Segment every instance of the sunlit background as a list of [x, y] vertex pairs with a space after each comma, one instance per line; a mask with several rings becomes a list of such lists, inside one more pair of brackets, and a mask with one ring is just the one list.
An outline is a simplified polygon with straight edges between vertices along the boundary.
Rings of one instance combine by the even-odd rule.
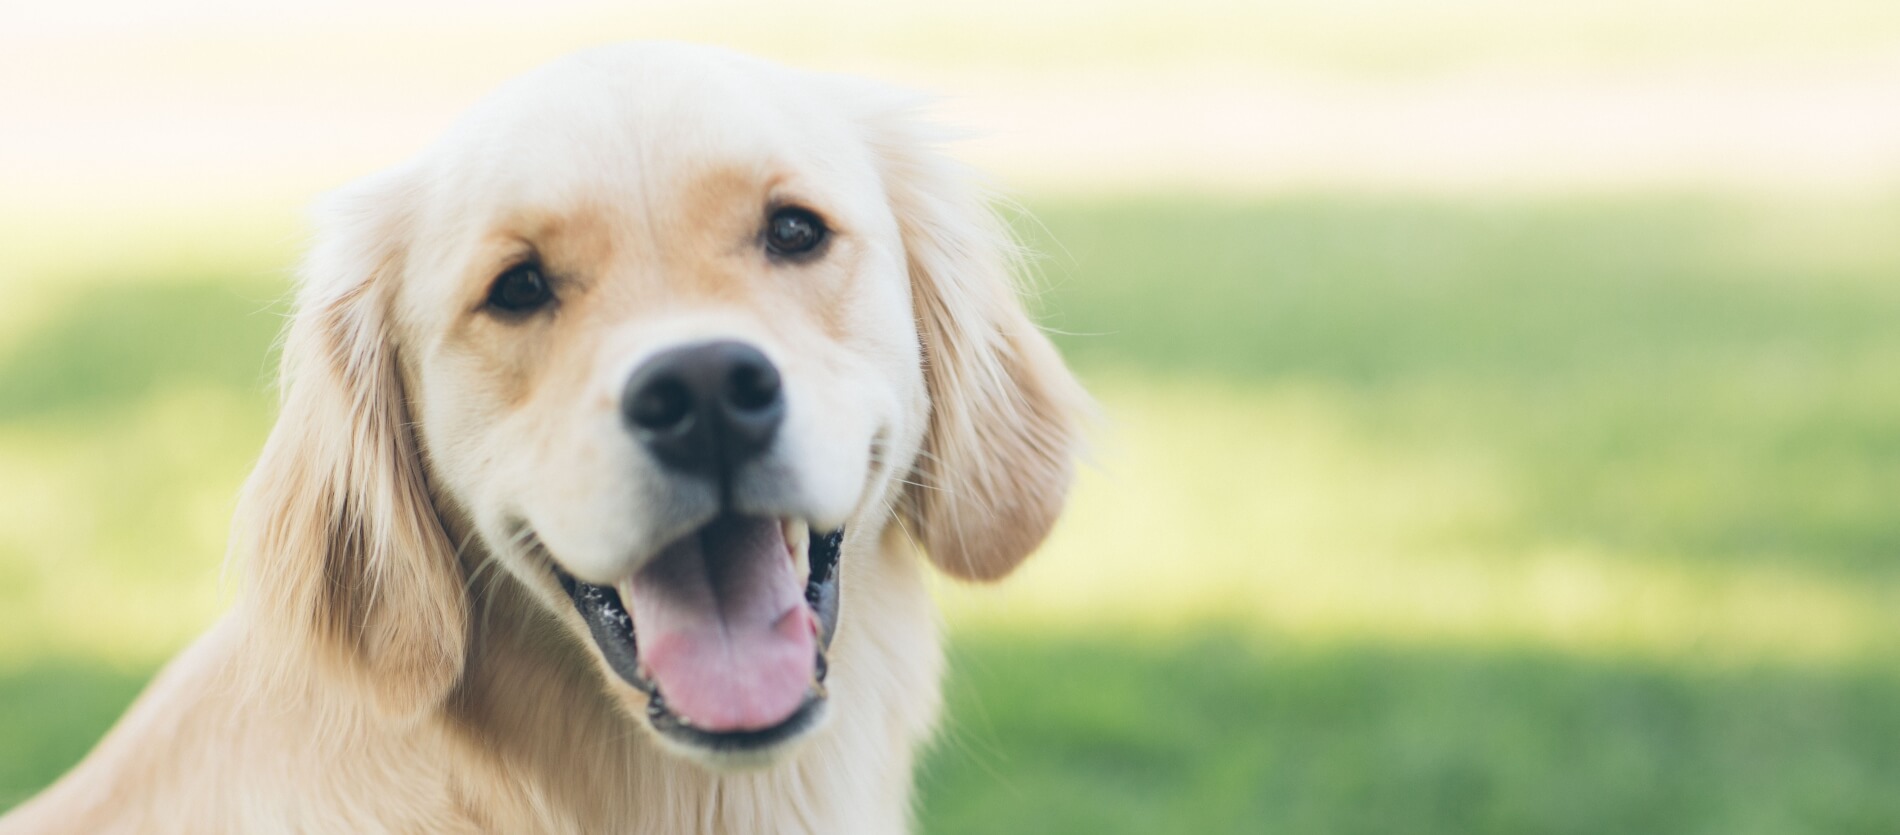
[[29, 796], [82, 756], [156, 668], [229, 602], [219, 572], [234, 494], [271, 422], [272, 349], [311, 196], [412, 154], [496, 82], [579, 46], [634, 37], [710, 41], [813, 67], [870, 75], [944, 94], [941, 116], [973, 133], [960, 149], [1018, 198], [1017, 229], [1041, 254], [1036, 308], [1105, 408], [1091, 468], [1049, 547], [1000, 589], [943, 588], [953, 663], [946, 731], [920, 777], [924, 832], [1804, 833], [1900, 831], [1900, 27], [1894, 0], [1450, 0], [862, 3], [78, 2], [0, 10], [0, 810]]

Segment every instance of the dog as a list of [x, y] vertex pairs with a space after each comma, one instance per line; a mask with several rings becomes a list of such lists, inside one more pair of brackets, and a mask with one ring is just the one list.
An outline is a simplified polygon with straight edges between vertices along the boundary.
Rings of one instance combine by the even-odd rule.
[[415, 158], [344, 188], [322, 203], [283, 346], [281, 414], [239, 501], [231, 548], [242, 586], [231, 611], [162, 671], [99, 746], [62, 780], [0, 821], [0, 833], [283, 833], [895, 833], [909, 828], [913, 760], [933, 732], [944, 665], [925, 563], [958, 580], [996, 581], [1042, 543], [1064, 503], [1090, 401], [1020, 302], [1012, 240], [974, 175], [942, 155], [912, 96], [864, 80], [795, 70], [709, 47], [646, 43], [583, 51], [503, 85]]

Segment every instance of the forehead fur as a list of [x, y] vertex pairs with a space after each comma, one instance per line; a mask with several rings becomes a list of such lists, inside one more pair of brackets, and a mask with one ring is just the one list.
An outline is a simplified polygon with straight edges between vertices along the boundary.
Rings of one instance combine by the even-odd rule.
[[[607, 46], [572, 56], [512, 81], [476, 105], [426, 158], [434, 163], [427, 177], [432, 206], [452, 213], [544, 207], [556, 211], [587, 203], [620, 203], [637, 194], [652, 202], [677, 197], [714, 173], [762, 180], [792, 180], [831, 201], [878, 193], [878, 179], [864, 135], [840, 105], [836, 78], [775, 66], [723, 50], [674, 44]], [[470, 194], [483, 195], [479, 205], [453, 197]], [[666, 209], [651, 202], [642, 208], [655, 215]]]

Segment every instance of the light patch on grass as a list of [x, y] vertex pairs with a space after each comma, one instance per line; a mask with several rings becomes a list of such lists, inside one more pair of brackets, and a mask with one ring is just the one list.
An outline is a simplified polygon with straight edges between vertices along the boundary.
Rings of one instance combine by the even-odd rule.
[[253, 201], [244, 206], [207, 205], [173, 194], [163, 208], [92, 205], [76, 218], [0, 202], [0, 282], [8, 303], [0, 306], [0, 361], [6, 360], [35, 330], [87, 298], [119, 290], [215, 279], [229, 283], [253, 312], [267, 310], [289, 295], [291, 277], [307, 237], [303, 209], [315, 193], [314, 185], [277, 202]]
[[1531, 504], [1495, 448], [1451, 442], [1393, 444], [1367, 428], [1371, 420], [1322, 388], [1292, 385], [1249, 391], [1228, 386], [1117, 377], [1098, 385], [1113, 424], [1097, 469], [1084, 472], [1069, 513], [1044, 551], [1002, 587], [975, 589], [943, 584], [941, 597], [955, 625], [972, 627], [1087, 626], [1191, 627], [1211, 620], [1244, 624], [1303, 639], [1498, 647], [1526, 646], [1589, 655], [1638, 655], [1670, 659], [1840, 661], [1885, 652], [1900, 623], [1900, 597], [1893, 583], [1833, 574], [1786, 561], [1708, 562], [1537, 531]]
[[259, 402], [213, 388], [181, 388], [168, 391], [106, 419], [9, 428], [0, 435], [0, 470], [35, 474], [35, 478], [0, 480], [0, 562], [12, 581], [0, 588], [0, 658], [19, 659], [76, 656], [143, 664], [170, 654], [204, 628], [229, 600], [220, 590], [219, 573], [238, 483], [263, 436], [264, 418]]

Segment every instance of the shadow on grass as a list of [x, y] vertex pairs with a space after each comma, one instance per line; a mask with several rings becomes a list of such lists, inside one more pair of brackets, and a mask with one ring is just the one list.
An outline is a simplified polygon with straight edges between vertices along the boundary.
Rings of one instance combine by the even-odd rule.
[[1650, 662], [1587, 660], [1529, 652], [1394, 648], [1276, 649], [1233, 632], [1212, 631], [1174, 641], [1031, 639], [1015, 634], [963, 635], [953, 652], [949, 732], [924, 769], [922, 817], [927, 832], [1118, 833], [1175, 832], [1480, 833], [1737, 833], [1892, 832], [1900, 829], [1900, 714], [1900, 678], [1891, 671], [1760, 669], [1694, 672]]
[[1431, 379], [1574, 383], [1607, 376], [1651, 381], [1698, 372], [1720, 377], [1764, 358], [1799, 364], [1852, 360], [1870, 347], [1891, 347], [1900, 289], [1890, 280], [1900, 255], [1886, 231], [1900, 216], [1900, 201], [1876, 206], [1773, 206], [1712, 198], [1449, 201], [1315, 196], [1256, 200], [1150, 198], [1049, 203], [1022, 230], [1043, 259], [1045, 324], [1057, 330], [1065, 354], [1085, 364], [1251, 380], [1325, 378], [1369, 386]]
[[0, 810], [11, 808], [46, 786], [83, 757], [128, 706], [155, 670], [126, 669], [80, 660], [57, 660], [10, 668], [0, 668]]
[[79, 293], [0, 354], [0, 421], [45, 417], [111, 416], [114, 411], [170, 387], [208, 384], [262, 393], [272, 380], [271, 345], [283, 325], [283, 304], [269, 300], [284, 290], [258, 282], [204, 280], [191, 282], [155, 281], [95, 286]]
[[[923, 832], [1118, 833], [1184, 832], [1475, 833], [1890, 833], [1900, 826], [1900, 712], [1900, 676], [1892, 668], [1696, 670], [1635, 661], [1587, 660], [1539, 653], [1419, 648], [1279, 648], [1236, 631], [1207, 630], [1191, 637], [1066, 639], [1009, 634], [961, 635], [953, 648], [948, 730], [921, 773]], [[148, 673], [63, 660], [0, 671], [0, 810], [23, 800], [82, 757], [129, 703]]]

